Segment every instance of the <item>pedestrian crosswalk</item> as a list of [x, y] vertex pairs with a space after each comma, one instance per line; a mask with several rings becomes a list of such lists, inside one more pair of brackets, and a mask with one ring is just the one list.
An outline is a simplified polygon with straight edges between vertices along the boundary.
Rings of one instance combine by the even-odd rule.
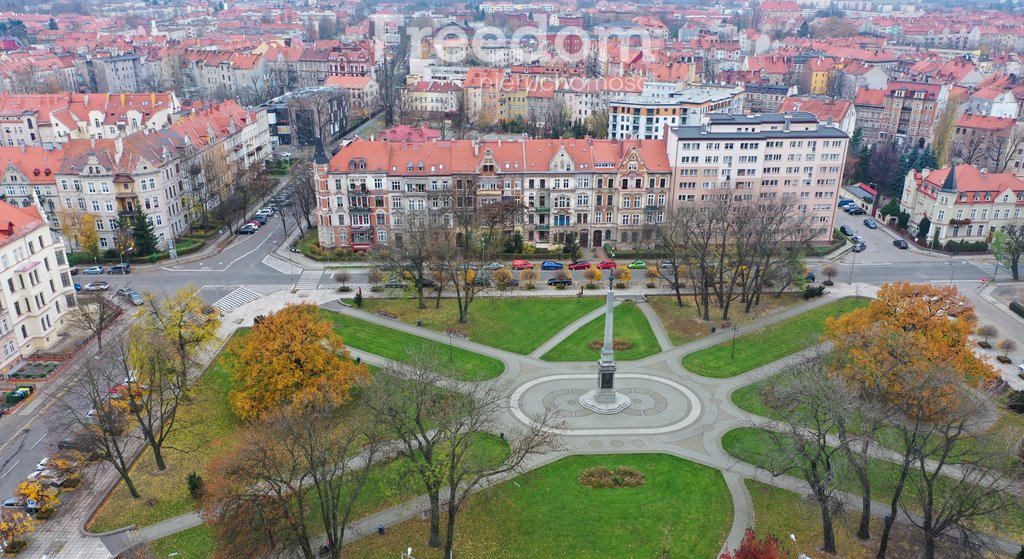
[[301, 273], [303, 269], [299, 266], [290, 262], [285, 261], [272, 254], [265, 257], [262, 261], [262, 263], [283, 274], [293, 275]]
[[212, 306], [220, 310], [221, 312], [226, 313], [243, 305], [257, 300], [261, 298], [261, 294], [244, 287], [240, 287], [235, 289], [223, 297], [212, 304]]
[[319, 288], [320, 280], [323, 274], [323, 270], [306, 270], [302, 272], [294, 286], [294, 289], [305, 290], [314, 290]]

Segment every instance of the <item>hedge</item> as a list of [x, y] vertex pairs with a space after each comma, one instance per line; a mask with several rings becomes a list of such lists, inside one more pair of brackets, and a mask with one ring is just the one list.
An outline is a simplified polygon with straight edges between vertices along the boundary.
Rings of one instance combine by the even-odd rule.
[[983, 241], [958, 241], [950, 240], [941, 248], [947, 252], [951, 252], [955, 251], [960, 252], [976, 252], [983, 253], [988, 251], [988, 244]]
[[1012, 301], [1009, 305], [1010, 310], [1011, 310], [1020, 316], [1024, 318], [1024, 304], [1017, 301]]

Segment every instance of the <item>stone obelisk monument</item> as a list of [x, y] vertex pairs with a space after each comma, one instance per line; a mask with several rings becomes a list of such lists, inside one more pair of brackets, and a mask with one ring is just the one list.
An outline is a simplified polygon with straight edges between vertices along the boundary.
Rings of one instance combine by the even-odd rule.
[[600, 357], [598, 361], [598, 379], [597, 388], [586, 393], [579, 398], [580, 405], [596, 413], [603, 414], [615, 414], [627, 408], [631, 403], [631, 399], [626, 395], [616, 392], [614, 388], [614, 378], [616, 369], [613, 346], [613, 327], [614, 297], [613, 286], [614, 270], [608, 270], [609, 280], [609, 287], [606, 301], [604, 339]]

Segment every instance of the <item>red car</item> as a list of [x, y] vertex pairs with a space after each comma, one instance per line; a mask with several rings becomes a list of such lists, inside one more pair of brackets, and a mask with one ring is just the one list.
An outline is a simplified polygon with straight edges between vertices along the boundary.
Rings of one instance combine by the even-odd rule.
[[525, 260], [514, 260], [512, 263], [512, 268], [515, 270], [532, 269], [534, 268], [534, 264]]
[[575, 261], [568, 265], [569, 270], [584, 270], [590, 268], [590, 262], [583, 260]]
[[604, 260], [600, 262], [597, 266], [597, 268], [602, 269], [615, 269], [617, 266], [616, 261], [608, 259], [610, 260]]

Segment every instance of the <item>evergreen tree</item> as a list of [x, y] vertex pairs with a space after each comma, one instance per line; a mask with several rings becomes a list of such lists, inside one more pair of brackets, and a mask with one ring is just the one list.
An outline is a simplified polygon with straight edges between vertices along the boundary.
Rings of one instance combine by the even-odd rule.
[[931, 169], [937, 169], [938, 165], [937, 156], [934, 150], [933, 150], [931, 146], [925, 148], [922, 152], [918, 162], [919, 167], [915, 167], [920, 170], [924, 168]]
[[918, 228], [918, 233], [917, 237], [920, 242], [926, 242], [928, 238], [928, 234], [930, 230], [931, 224], [930, 219], [926, 216], [920, 220]]
[[798, 37], [809, 37], [809, 26], [806, 20], [799, 26]]
[[135, 241], [135, 251], [138, 256], [146, 256], [157, 252], [157, 241], [152, 224], [145, 213], [141, 213], [134, 218], [132, 225], [132, 230]]
[[850, 141], [850, 148], [849, 148], [851, 152], [859, 152], [862, 146], [861, 146], [863, 139], [863, 131], [860, 127], [856, 127]]
[[870, 146], [862, 146], [857, 155], [856, 173], [853, 179], [857, 182], [866, 183], [872, 182], [869, 171], [874, 149]]
[[58, 30], [58, 25], [54, 18], [51, 17], [48, 22], [48, 29], [51, 30]]

